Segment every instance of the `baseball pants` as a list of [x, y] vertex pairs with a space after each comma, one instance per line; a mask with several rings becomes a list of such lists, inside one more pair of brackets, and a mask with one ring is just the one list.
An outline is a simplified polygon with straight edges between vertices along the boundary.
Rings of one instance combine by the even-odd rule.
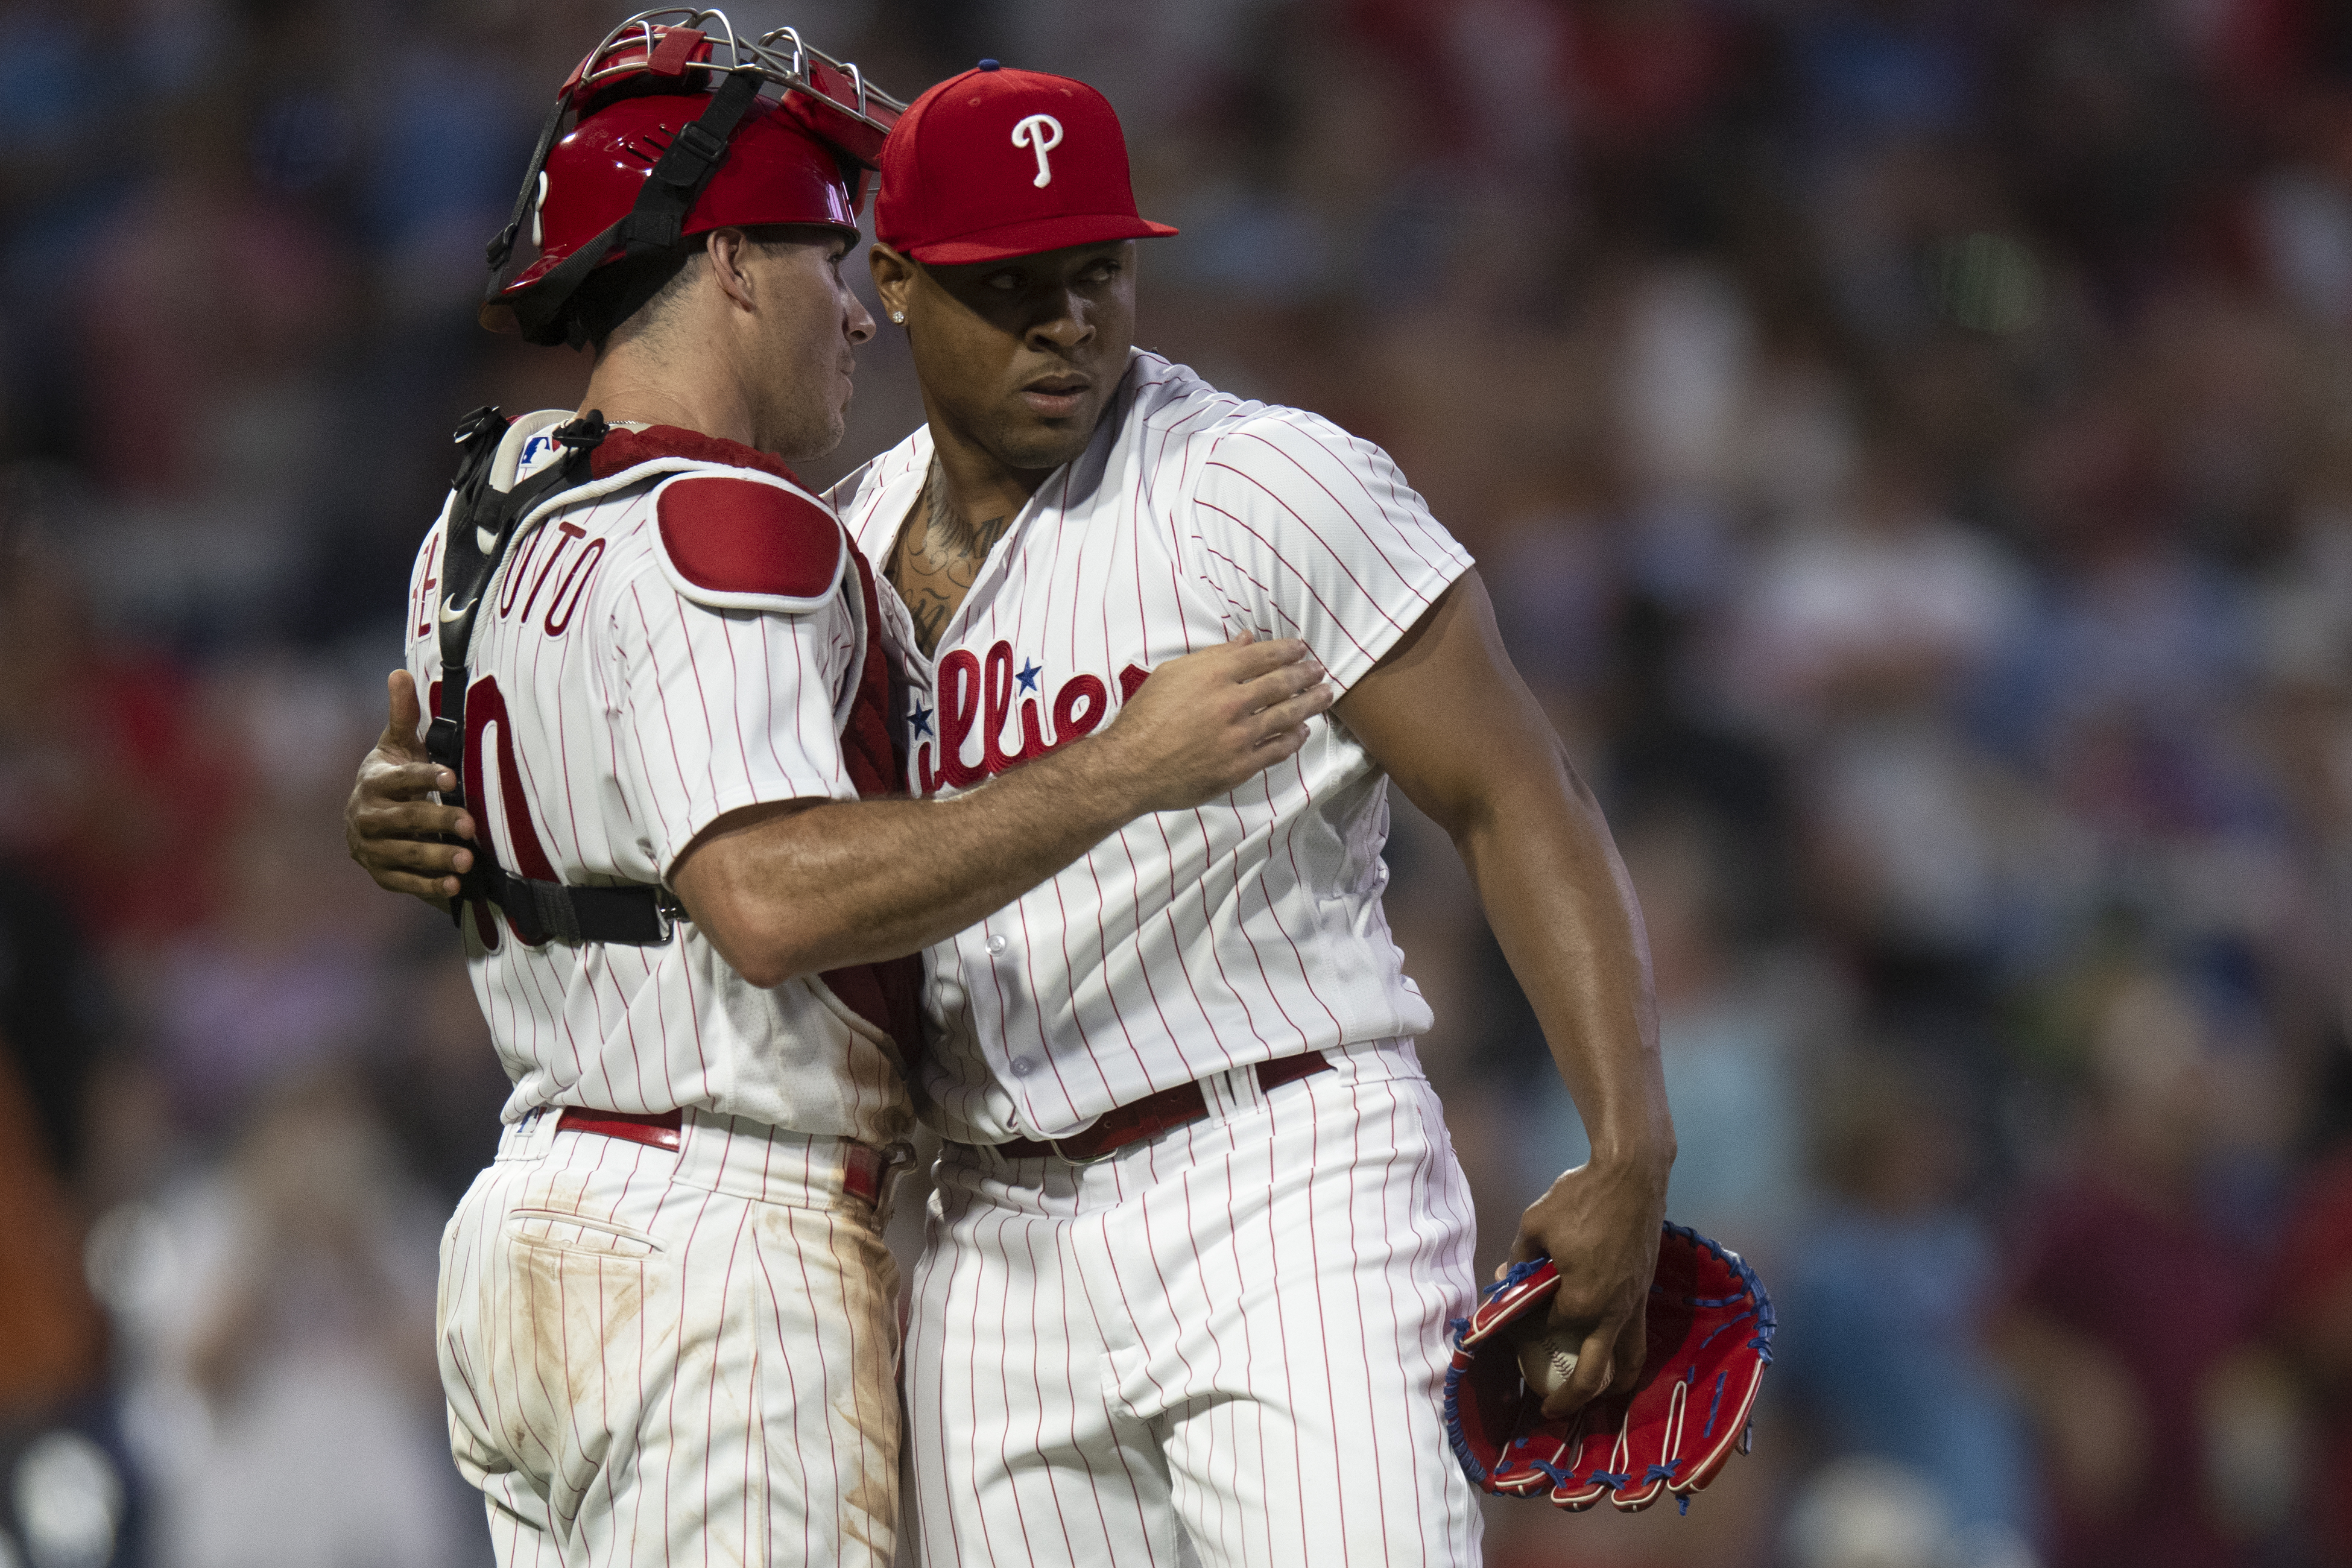
[[547, 1111], [507, 1130], [498, 1160], [477, 1179], [444, 1235], [437, 1344], [454, 1457], [466, 1478], [483, 1491], [501, 1568], [598, 1568], [625, 1564], [840, 1563], [890, 1568], [897, 1530], [899, 1403], [894, 1377], [896, 1271], [870, 1205], [843, 1189], [840, 1142], [688, 1110], [678, 1151], [557, 1127]]
[[1447, 1322], [1472, 1304], [1473, 1208], [1433, 1095], [1408, 1041], [1327, 1051], [1334, 1068], [1263, 1091], [1247, 1068], [1202, 1080], [1212, 1114], [1087, 1166], [949, 1144], [942, 1157], [916, 1279], [907, 1369], [914, 1500], [910, 1519], [925, 1568], [966, 1564], [1178, 1566], [1181, 1539], [1202, 1568], [1356, 1563], [1474, 1565], [1481, 1560], [1475, 1494], [1447, 1449], [1443, 1414]]

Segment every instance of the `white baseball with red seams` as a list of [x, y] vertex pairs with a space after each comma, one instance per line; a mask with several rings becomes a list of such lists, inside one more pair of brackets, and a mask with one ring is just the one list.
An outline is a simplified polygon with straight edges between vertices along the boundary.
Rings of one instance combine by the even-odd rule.
[[[1180, 1532], [1203, 1563], [1477, 1562], [1475, 1500], [1447, 1454], [1442, 1415], [1445, 1319], [1470, 1307], [1473, 1218], [1465, 1184], [1410, 1040], [1433, 1021], [1391, 939], [1381, 907], [1387, 779], [1343, 724], [1319, 719], [1297, 755], [1202, 809], [1140, 817], [1044, 885], [927, 955], [928, 1009], [936, 1033], [920, 1076], [926, 1115], [950, 1140], [916, 1287], [907, 1367], [918, 1539], [926, 1563], [1173, 1563]], [[1153, 667], [1238, 633], [1305, 638], [1343, 690], [1367, 673], [1470, 563], [1382, 451], [1313, 415], [1232, 397], [1156, 355], [1137, 352], [1085, 455], [1047, 479], [1000, 538], [929, 659], [902, 602], [881, 584], [883, 630], [907, 671], [909, 786], [945, 794], [1099, 728]], [[1055, 1159], [1006, 1160], [981, 1146], [1073, 1132], [1116, 1106], [1198, 1080], [1213, 1115], [1081, 1169]], [[926, 429], [846, 478], [831, 494], [867, 558], [884, 563], [932, 460]], [[1249, 1068], [1316, 1049], [1333, 1068], [1263, 1091]]]
[[1571, 1379], [1580, 1357], [1580, 1342], [1571, 1337], [1570, 1331], [1552, 1331], [1544, 1319], [1538, 1318], [1533, 1329], [1517, 1338], [1517, 1352], [1524, 1381], [1538, 1399], [1546, 1401], [1564, 1389]]
[[[889, 1564], [895, 1546], [898, 1443], [890, 1265], [870, 1205], [843, 1189], [843, 1140], [884, 1145], [905, 1135], [913, 1118], [888, 1038], [811, 977], [764, 990], [740, 978], [690, 923], [664, 946], [525, 944], [486, 905], [464, 921], [467, 963], [514, 1089], [499, 1161], [475, 1182], [445, 1235], [437, 1345], [459, 1467], [486, 1493], [501, 1564], [797, 1560]], [[467, 780], [472, 808], [509, 870], [577, 885], [657, 881], [705, 826], [757, 801], [856, 797], [838, 737], [864, 657], [863, 598], [854, 572], [804, 602], [730, 603], [722, 594], [683, 591], [657, 526], [666, 489], [709, 481], [773, 487], [814, 510], [822, 504], [769, 473], [676, 456], [642, 463], [549, 501], [486, 588], [470, 652]], [[407, 662], [423, 692], [441, 679], [436, 623], [442, 525], [421, 549], [411, 584]], [[685, 1112], [675, 1151], [556, 1127], [564, 1105], [638, 1113]], [[544, 432], [572, 416], [552, 411], [518, 420], [499, 451], [499, 488], [554, 454]]]

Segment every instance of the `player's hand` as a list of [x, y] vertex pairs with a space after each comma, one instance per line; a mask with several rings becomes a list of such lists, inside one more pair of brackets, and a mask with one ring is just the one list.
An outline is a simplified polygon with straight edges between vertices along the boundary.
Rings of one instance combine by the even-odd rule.
[[1139, 811], [1185, 810], [1225, 793], [1301, 749], [1307, 737], [1307, 721], [1328, 710], [1338, 697], [1306, 643], [1297, 639], [1255, 641], [1246, 633], [1228, 643], [1185, 655], [1154, 669], [1102, 736], [1122, 779], [1134, 787]]
[[432, 763], [420, 737], [421, 708], [414, 681], [406, 670], [394, 670], [388, 679], [388, 723], [374, 747], [362, 762], [345, 812], [346, 842], [352, 858], [384, 889], [413, 895], [445, 909], [460, 889], [460, 877], [473, 867], [473, 853], [459, 844], [438, 841], [443, 837], [472, 841], [477, 828], [468, 812], [427, 799], [433, 792], [455, 790], [457, 782], [450, 771]]
[[1580, 1342], [1578, 1365], [1566, 1385], [1542, 1405], [1546, 1416], [1567, 1415], [1595, 1397], [1628, 1394], [1638, 1380], [1646, 1352], [1646, 1307], [1655, 1269], [1665, 1199], [1666, 1170], [1653, 1161], [1617, 1167], [1589, 1163], [1563, 1173], [1524, 1214], [1508, 1260], [1512, 1264], [1543, 1253], [1552, 1257], [1560, 1279], [1548, 1319], [1554, 1329], [1570, 1331]]

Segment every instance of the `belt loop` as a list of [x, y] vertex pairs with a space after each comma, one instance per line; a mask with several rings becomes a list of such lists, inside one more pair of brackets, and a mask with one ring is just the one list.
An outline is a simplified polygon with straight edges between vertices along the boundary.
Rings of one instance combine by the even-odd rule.
[[1264, 1098], [1256, 1079], [1255, 1066], [1229, 1069], [1211, 1075], [1201, 1080], [1205, 1090], [1210, 1115], [1213, 1119], [1232, 1116], [1249, 1109]]
[[[1095, 1164], [1131, 1145], [1207, 1117], [1228, 1114], [1236, 1107], [1259, 1105], [1272, 1089], [1329, 1069], [1332, 1062], [1320, 1049], [1308, 1051], [1191, 1080], [1113, 1109], [1085, 1128], [1054, 1140], [1011, 1139], [994, 1145], [997, 1158], [1012, 1160], [1054, 1155], [1073, 1165]], [[1230, 1083], [1220, 1083], [1234, 1072], [1251, 1075], [1251, 1092], [1241, 1093]]]
[[1112, 1158], [1128, 1145], [1118, 1143], [1089, 1154], [1064, 1151], [1061, 1140], [1047, 1140], [1046, 1143], [1054, 1154], [1068, 1165], [1075, 1167], [1084, 1167], [1101, 1163]]

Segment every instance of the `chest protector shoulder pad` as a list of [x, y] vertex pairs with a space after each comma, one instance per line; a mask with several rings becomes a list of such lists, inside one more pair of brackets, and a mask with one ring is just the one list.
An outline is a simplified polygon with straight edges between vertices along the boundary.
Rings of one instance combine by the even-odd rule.
[[839, 593], [848, 563], [847, 537], [833, 514], [810, 496], [782, 480], [747, 471], [726, 474], [687, 473], [663, 482], [655, 491], [656, 558], [665, 578], [682, 596], [710, 608], [804, 615], [824, 605]]

